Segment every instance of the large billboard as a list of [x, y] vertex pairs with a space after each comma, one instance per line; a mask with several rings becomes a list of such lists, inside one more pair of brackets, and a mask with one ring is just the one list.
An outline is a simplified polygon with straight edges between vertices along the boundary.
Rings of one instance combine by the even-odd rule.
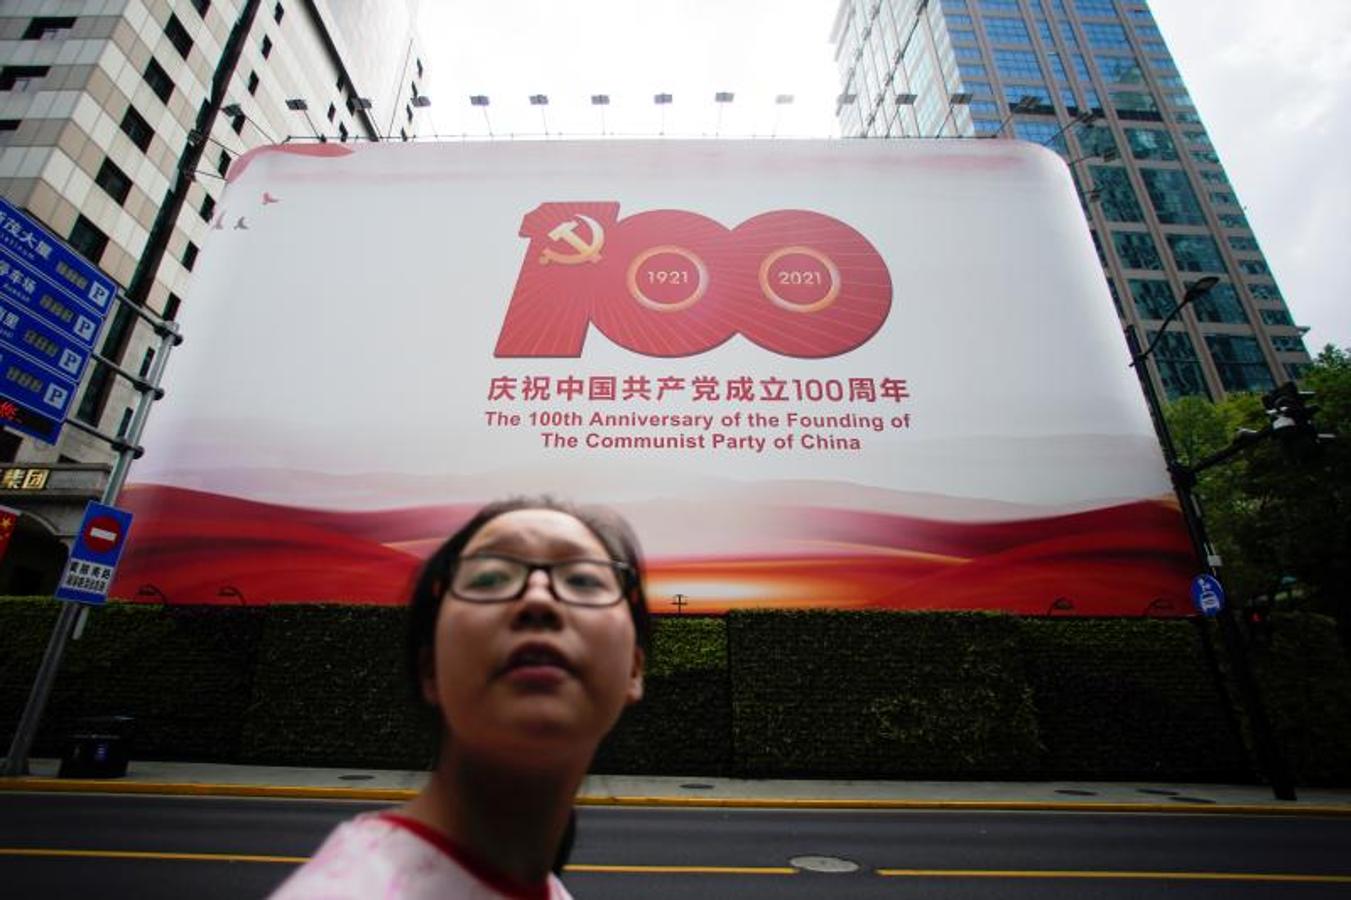
[[1010, 141], [546, 141], [441, 144], [276, 146], [237, 161], [181, 317], [185, 335], [122, 502], [138, 519], [114, 594], [176, 603], [401, 602], [417, 565], [482, 502], [515, 494], [548, 493], [616, 507], [633, 521], [648, 554], [654, 611], [712, 612], [753, 606], [980, 609], [1088, 615], [1185, 614], [1192, 554], [1074, 188], [1061, 158], [1039, 147]]

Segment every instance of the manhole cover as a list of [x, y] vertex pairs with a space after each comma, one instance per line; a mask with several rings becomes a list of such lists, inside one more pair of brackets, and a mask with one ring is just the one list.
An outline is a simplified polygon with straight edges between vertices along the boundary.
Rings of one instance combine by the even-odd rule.
[[858, 871], [859, 865], [851, 861], [839, 857], [807, 855], [792, 858], [789, 862], [794, 867], [806, 871], [836, 874], [850, 873]]
[[694, 790], [708, 790], [713, 788], [713, 784], [701, 783], [685, 783], [680, 785], [680, 788]]
[[339, 776], [339, 780], [350, 781], [358, 781], [371, 780], [374, 776], [366, 774], [347, 774]]

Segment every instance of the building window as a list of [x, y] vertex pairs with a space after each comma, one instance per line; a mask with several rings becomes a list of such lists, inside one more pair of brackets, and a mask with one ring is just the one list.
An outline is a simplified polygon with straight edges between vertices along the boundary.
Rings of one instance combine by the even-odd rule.
[[1119, 118], [1127, 120], [1162, 121], [1162, 117], [1154, 97], [1148, 93], [1136, 91], [1112, 91], [1111, 96], [1112, 102]]
[[349, 135], [348, 129], [346, 128], [345, 124], [339, 124], [339, 129], [340, 141], [344, 142], [348, 139]]
[[1192, 235], [1168, 234], [1166, 238], [1178, 269], [1185, 272], [1215, 272], [1222, 273], [1226, 271], [1216, 242], [1209, 235]]
[[1074, 0], [1074, 6], [1081, 16], [1111, 17], [1115, 18], [1116, 14], [1112, 0]]
[[1260, 248], [1257, 241], [1254, 237], [1242, 236], [1231, 236], [1227, 238], [1231, 248], [1237, 252], [1260, 252]]
[[1139, 160], [1177, 161], [1179, 157], [1174, 143], [1168, 132], [1160, 129], [1136, 128], [1126, 128], [1125, 132], [1133, 157]]
[[1090, 172], [1104, 216], [1111, 222], [1143, 222], [1143, 214], [1124, 168], [1112, 167], [1090, 166]]
[[232, 118], [231, 123], [232, 130], [237, 134], [241, 134], [247, 117], [241, 112], [241, 114]]
[[133, 408], [127, 407], [123, 411], [116, 434], [117, 438], [125, 438], [130, 426], [133, 414]]
[[270, 37], [265, 35], [261, 45], [261, 54], [265, 59], [269, 57], [272, 50], [273, 45]]
[[1160, 280], [1130, 280], [1129, 284], [1139, 318], [1150, 320], [1163, 320], [1176, 308], [1176, 300], [1172, 289], [1168, 282]]
[[183, 24], [175, 15], [171, 14], [165, 26], [165, 34], [180, 56], [186, 59], [193, 46], [193, 41]]
[[109, 241], [109, 237], [83, 215], [79, 215], [69, 234], [68, 241], [71, 246], [96, 266], [100, 261]]
[[203, 199], [199, 211], [199, 213], [202, 219], [209, 223], [211, 220], [216, 207], [216, 202], [213, 196], [208, 193], [203, 195]]
[[1125, 30], [1121, 25], [1115, 24], [1083, 23], [1082, 27], [1089, 46], [1095, 49], [1116, 50], [1127, 50], [1131, 49]]
[[146, 82], [161, 101], [167, 103], [173, 93], [173, 81], [163, 67], [152, 57], [148, 62], [144, 72], [144, 78]]
[[194, 268], [198, 255], [199, 249], [195, 243], [188, 241], [184, 249], [182, 256], [182, 263], [189, 272]]
[[204, 18], [210, 6], [210, 0], [191, 0], [192, 4], [199, 14]]
[[255, 71], [251, 71], [248, 78], [247, 85], [247, 90], [250, 95], [255, 95], [259, 84], [259, 77]]
[[402, 141], [406, 142], [409, 140], [409, 136], [405, 128], [401, 128], [400, 133]]
[[329, 122], [333, 122], [335, 118], [336, 114], [336, 104], [330, 103], [327, 112], [327, 118]]
[[57, 40], [66, 38], [74, 26], [76, 17], [39, 17], [31, 20], [29, 25], [22, 36], [24, 40]]
[[1112, 232], [1114, 247], [1123, 267], [1128, 268], [1159, 271], [1164, 268], [1153, 238], [1146, 232]]
[[417, 74], [419, 78], [423, 77], [424, 73], [423, 63], [420, 58], [416, 58], [415, 62]]
[[1250, 284], [1248, 287], [1253, 296], [1260, 301], [1277, 302], [1283, 301], [1283, 296], [1275, 284]]
[[33, 91], [37, 89], [41, 81], [49, 71], [49, 67], [41, 66], [4, 66], [0, 71], [0, 91], [10, 91], [18, 93]]
[[1104, 81], [1110, 84], [1123, 84], [1142, 85], [1144, 80], [1142, 70], [1137, 60], [1129, 56], [1124, 57], [1095, 55], [1094, 60]]
[[1013, 18], [987, 16], [982, 18], [986, 33], [991, 43], [998, 43], [1031, 46], [1031, 39], [1026, 26], [1022, 20]]
[[284, 10], [281, 3], [276, 3], [274, 7], [273, 14], [274, 21], [279, 24], [282, 22], [284, 15]]
[[162, 315], [165, 320], [171, 321], [175, 319], [181, 304], [181, 298], [174, 294], [170, 293], [166, 302]]
[[[1170, 400], [1192, 395], [1209, 396], [1202, 370], [1193, 345], [1188, 335], [1180, 331], [1163, 332], [1156, 345], [1153, 356], [1166, 394]], [[1152, 341], [1158, 333], [1153, 331], [1147, 334], [1147, 339]]]
[[1261, 309], [1260, 314], [1263, 321], [1266, 325], [1292, 325], [1294, 324], [1288, 311], [1284, 309]]
[[8, 146], [12, 143], [13, 137], [20, 125], [21, 120], [15, 119], [4, 119], [0, 121], [0, 147]]
[[413, 109], [411, 105], [406, 105], [406, 119], [410, 124], [413, 120], [414, 116]]
[[218, 173], [223, 177], [227, 176], [232, 159], [229, 153], [222, 149], [219, 154], [217, 168]]
[[1243, 260], [1238, 263], [1241, 269], [1245, 274], [1255, 276], [1270, 277], [1271, 273], [1268, 264], [1262, 260]]
[[1244, 214], [1220, 214], [1218, 217], [1223, 228], [1232, 229], [1248, 229], [1249, 225]]
[[144, 152], [148, 150], [154, 134], [153, 130], [146, 120], [132, 107], [128, 106], [120, 125], [121, 129], [140, 150]]
[[0, 430], [0, 461], [6, 462], [10, 462], [14, 461], [22, 442], [21, 436], [17, 434], [1, 429]]
[[1274, 349], [1279, 352], [1306, 354], [1307, 350], [1303, 342], [1301, 337], [1293, 335], [1271, 335], [1270, 338]]
[[1246, 324], [1248, 321], [1234, 284], [1218, 284], [1193, 302], [1192, 309], [1198, 321], [1231, 324]]
[[1002, 79], [1015, 80], [1043, 82], [1044, 77], [1035, 53], [1027, 51], [1001, 50], [996, 49], [993, 53], [996, 67]]
[[1142, 168], [1140, 174], [1151, 202], [1161, 224], [1180, 225], [1205, 225], [1206, 221], [1201, 206], [1185, 173], [1181, 170]]
[[1082, 152], [1086, 156], [1101, 156], [1107, 153], [1117, 151], [1117, 145], [1111, 129], [1107, 127], [1081, 126], [1075, 133]]
[[156, 353], [154, 348], [150, 347], [145, 350], [141, 364], [138, 371], [138, 377], [143, 379], [147, 377], [154, 360]]
[[1222, 384], [1226, 391], [1237, 392], [1268, 391], [1276, 386], [1256, 338], [1247, 336], [1212, 334], [1204, 336]]
[[105, 158], [94, 181], [120, 205], [125, 202], [130, 191], [132, 183], [130, 178], [117, 166], [110, 159]]

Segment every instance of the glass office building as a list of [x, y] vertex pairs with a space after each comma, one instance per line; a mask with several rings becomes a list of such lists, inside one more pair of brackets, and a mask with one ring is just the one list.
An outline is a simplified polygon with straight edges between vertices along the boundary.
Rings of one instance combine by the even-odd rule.
[[855, 137], [1016, 138], [1044, 145], [1062, 155], [1073, 174], [1120, 318], [1148, 343], [1194, 281], [1213, 274], [1220, 282], [1185, 309], [1158, 343], [1150, 367], [1156, 384], [1170, 398], [1193, 394], [1219, 398], [1231, 392], [1264, 391], [1299, 375], [1310, 359], [1296, 325], [1145, 0], [841, 0], [832, 35], [843, 86], [837, 110], [843, 135]]

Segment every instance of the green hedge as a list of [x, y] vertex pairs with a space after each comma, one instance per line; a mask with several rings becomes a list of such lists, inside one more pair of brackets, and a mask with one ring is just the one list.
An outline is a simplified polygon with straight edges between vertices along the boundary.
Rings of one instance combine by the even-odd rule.
[[1351, 785], [1351, 664], [1338, 637], [1336, 621], [1316, 614], [1278, 614], [1272, 617], [1270, 635], [1254, 641], [1253, 656], [1266, 711], [1297, 783], [1323, 785]]
[[253, 697], [243, 728], [240, 760], [251, 763], [408, 768], [428, 768], [433, 760], [435, 728], [421, 707], [415, 704], [405, 672], [403, 655], [406, 617], [404, 608], [324, 605], [281, 605], [268, 608]]
[[731, 734], [727, 668], [727, 643], [724, 619], [680, 616], [656, 620], [652, 650], [645, 673], [643, 700], [625, 711], [618, 726], [602, 745], [591, 768], [598, 773], [629, 774], [721, 775], [731, 773]]
[[[1185, 621], [1018, 618], [993, 614], [818, 611], [735, 613], [722, 619], [669, 617], [658, 620], [642, 703], [630, 708], [596, 757], [597, 772], [697, 775], [936, 778], [1100, 778], [1235, 781], [1252, 777], [1196, 626]], [[133, 757], [320, 766], [424, 767], [433, 756], [434, 720], [411, 700], [402, 665], [403, 609], [330, 605], [170, 608], [116, 603], [92, 612], [87, 635], [70, 644], [35, 751], [53, 755], [81, 716], [128, 713], [138, 719]], [[1330, 621], [1312, 615], [1276, 618], [1274, 636], [1254, 651], [1269, 713], [1301, 784], [1351, 784], [1351, 671]], [[11, 735], [55, 619], [56, 604], [48, 598], [0, 599], [0, 740]]]
[[736, 769], [751, 776], [982, 777], [1024, 775], [1036, 766], [1038, 739], [1036, 715], [1020, 656], [1016, 620], [1002, 615], [802, 611], [736, 613], [728, 616], [728, 649], [732, 675], [732, 709]]
[[1020, 620], [1019, 629], [1045, 750], [1039, 763], [1039, 775], [1048, 778], [1159, 779], [1191, 781], [1242, 781], [1250, 778], [1244, 751], [1215, 675], [1206, 664], [1201, 632], [1187, 621], [1031, 619]]
[[[257, 609], [184, 607], [172, 608], [114, 603], [92, 611], [84, 637], [69, 642], [34, 748], [37, 754], [58, 755], [64, 737], [78, 728], [78, 720], [90, 715], [123, 714], [135, 717], [135, 751], [146, 758], [170, 757], [185, 760], [225, 760], [239, 758], [242, 727], [253, 690], [257, 645], [263, 617]], [[19, 598], [0, 603], [0, 735], [12, 735], [51, 633], [58, 607], [50, 598]]]

